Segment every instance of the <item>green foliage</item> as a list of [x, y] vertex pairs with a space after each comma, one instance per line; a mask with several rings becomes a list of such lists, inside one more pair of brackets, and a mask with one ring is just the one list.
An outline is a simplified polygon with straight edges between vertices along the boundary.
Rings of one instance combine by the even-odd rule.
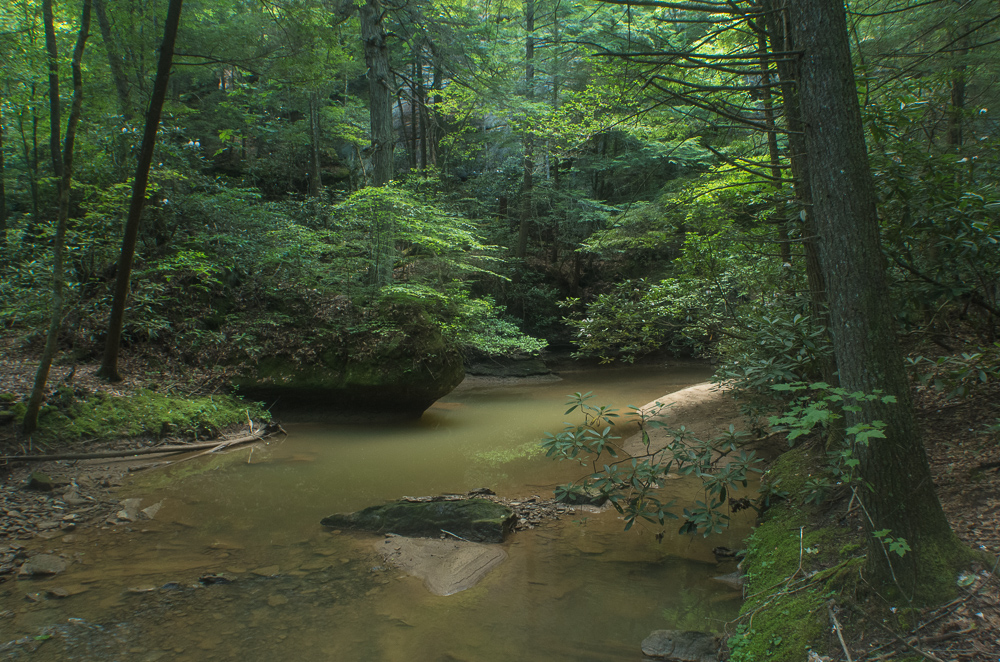
[[[761, 395], [775, 385], [820, 378], [824, 366], [832, 360], [832, 346], [825, 327], [816, 324], [810, 315], [794, 311], [794, 305], [803, 302], [778, 300], [779, 305], [763, 314], [751, 312], [744, 317], [741, 332], [725, 336], [715, 350], [721, 360], [719, 369], [714, 377], [716, 381], [725, 382], [735, 390]], [[782, 309], [780, 303], [792, 304], [791, 309]]]
[[[640, 520], [663, 526], [668, 519], [678, 519], [673, 501], [665, 502], [659, 497], [659, 486], [676, 475], [696, 477], [701, 480], [705, 497], [683, 510], [682, 534], [698, 532], [706, 536], [721, 532], [729, 522], [728, 509], [730, 498], [741, 487], [747, 487], [751, 473], [760, 471], [757, 467], [760, 460], [753, 451], [748, 452], [739, 448], [746, 434], [730, 428], [729, 432], [707, 441], [696, 439], [684, 428], [666, 429], [662, 421], [665, 405], [658, 403], [650, 411], [629, 405], [631, 419], [637, 423], [646, 451], [634, 458], [623, 451], [613, 430], [620, 415], [615, 407], [590, 405], [593, 393], [577, 393], [569, 396], [567, 415], [574, 412], [582, 414], [583, 420], [575, 425], [567, 423], [561, 433], [547, 433], [542, 443], [548, 457], [573, 460], [593, 471], [576, 482], [556, 488], [557, 499], [590, 492], [603, 494], [625, 519], [625, 530], [629, 529]], [[649, 429], [665, 428], [668, 438], [662, 449], [653, 445]]]
[[922, 383], [932, 385], [935, 389], [945, 392], [949, 398], [959, 397], [966, 398], [979, 386], [994, 382], [1000, 378], [1000, 341], [983, 347], [977, 352], [964, 352], [959, 355], [942, 356], [932, 360], [922, 356], [906, 359], [912, 371], [917, 372]]

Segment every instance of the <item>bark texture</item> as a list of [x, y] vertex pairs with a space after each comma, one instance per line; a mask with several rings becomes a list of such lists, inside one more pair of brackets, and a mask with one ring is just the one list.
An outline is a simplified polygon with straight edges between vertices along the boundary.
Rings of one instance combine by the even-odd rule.
[[102, 365], [98, 372], [99, 376], [110, 381], [121, 381], [118, 369], [118, 360], [131, 272], [148, 181], [149, 170], [152, 160], [161, 113], [166, 94], [183, 0], [170, 0], [152, 96], [146, 118], [144, 133], [137, 165], [121, 251], [118, 263], [114, 297]]
[[[59, 333], [61, 329], [64, 304], [63, 288], [64, 272], [64, 250], [69, 211], [69, 200], [73, 168], [73, 155], [76, 131], [82, 111], [83, 85], [82, 72], [82, 58], [89, 32], [91, 9], [91, 0], [84, 0], [80, 27], [72, 61], [73, 98], [65, 136], [65, 142], [60, 153], [57, 141], [53, 157], [57, 162], [60, 176], [56, 233], [53, 244], [53, 269], [51, 315], [46, 341], [22, 424], [24, 434], [29, 435], [37, 428], [38, 418], [51, 365], [57, 350]], [[48, 52], [50, 59], [50, 102], [57, 132], [59, 128], [58, 66], [54, 66], [56, 53], [54, 40], [50, 43], [47, 37]], [[51, 4], [47, 2], [48, 10], [45, 14], [46, 34], [53, 33]], [[52, 88], [57, 92], [51, 96]]]
[[[794, 43], [802, 52], [798, 94], [809, 162], [812, 216], [819, 235], [820, 257], [830, 309], [831, 326], [841, 386], [852, 392], [882, 392], [895, 396], [898, 404], [866, 403], [858, 414], [847, 413], [847, 425], [880, 420], [887, 424], [885, 439], [875, 439], [860, 448], [860, 496], [866, 512], [871, 551], [868, 556], [869, 581], [882, 591], [897, 589], [902, 598], [920, 603], [935, 601], [955, 586], [955, 569], [968, 555], [952, 532], [936, 495], [924, 447], [913, 413], [909, 384], [896, 334], [879, 234], [874, 187], [868, 160], [849, 47], [844, 5], [841, 0], [796, 0], [787, 6]], [[874, 532], [889, 530], [888, 537], [905, 539], [912, 549], [902, 557], [887, 551]]]
[[394, 90], [392, 85], [393, 77], [389, 67], [388, 50], [383, 21], [383, 9], [380, 0], [367, 0], [359, 9], [361, 31], [369, 80], [372, 172], [371, 183], [376, 186], [382, 186], [393, 179], [395, 142], [393, 130], [392, 103]]

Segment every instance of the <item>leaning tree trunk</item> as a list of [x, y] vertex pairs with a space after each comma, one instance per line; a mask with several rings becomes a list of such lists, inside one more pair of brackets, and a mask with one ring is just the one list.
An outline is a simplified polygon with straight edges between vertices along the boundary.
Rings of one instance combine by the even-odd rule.
[[183, 0], [170, 0], [153, 91], [147, 116], [132, 192], [120, 257], [118, 263], [114, 297], [102, 365], [98, 372], [99, 377], [111, 381], [118, 381], [122, 379], [118, 369], [118, 360], [131, 272], [145, 198], [149, 172], [155, 146], [162, 108], [166, 94]]
[[[57, 349], [59, 332], [61, 328], [64, 303], [63, 291], [65, 234], [68, 221], [69, 204], [76, 130], [81, 113], [83, 92], [82, 77], [82, 57], [89, 31], [91, 8], [91, 0], [84, 0], [80, 28], [73, 56], [72, 65], [74, 94], [63, 147], [58, 160], [60, 176], [57, 223], [53, 249], [52, 309], [46, 342], [23, 420], [23, 433], [29, 435], [37, 428], [38, 418], [51, 365]], [[58, 117], [59, 100], [58, 89], [58, 68], [51, 65], [57, 59], [54, 39], [47, 49], [50, 59], [50, 91], [55, 90], [57, 94], [50, 96], [51, 112]], [[48, 9], [45, 13], [46, 34], [53, 33], [51, 3], [47, 0]], [[57, 121], [54, 128], [59, 128]]]
[[395, 141], [393, 131], [392, 100], [393, 96], [392, 74], [389, 67], [387, 40], [383, 24], [383, 10], [381, 0], [367, 0], [359, 8], [361, 32], [369, 78], [372, 173], [371, 183], [379, 187], [393, 180]]
[[[796, 0], [787, 5], [795, 46], [802, 51], [799, 97], [804, 128], [813, 206], [812, 215], [819, 235], [820, 255], [830, 309], [831, 327], [841, 385], [849, 392], [882, 393], [895, 396], [897, 403], [868, 402], [856, 413], [848, 412], [847, 426], [879, 420], [886, 423], [885, 436], [859, 448], [860, 498], [867, 515], [869, 581], [880, 590], [895, 588], [903, 598], [920, 603], [933, 601], [954, 588], [955, 568], [970, 557], [950, 528], [934, 490], [924, 446], [916, 424], [902, 354], [898, 343], [880, 242], [874, 187], [868, 160], [849, 47], [843, 0]], [[900, 557], [887, 551], [876, 532], [888, 531], [889, 538], [904, 538], [912, 550]]]

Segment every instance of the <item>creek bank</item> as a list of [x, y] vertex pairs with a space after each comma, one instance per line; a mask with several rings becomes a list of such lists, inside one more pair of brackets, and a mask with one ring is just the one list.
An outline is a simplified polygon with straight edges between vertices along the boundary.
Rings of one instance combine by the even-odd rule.
[[475, 359], [467, 363], [465, 369], [466, 375], [481, 377], [508, 378], [520, 378], [550, 375], [553, 371], [541, 356], [521, 356], [513, 357], [505, 356], [491, 357], [487, 356]]

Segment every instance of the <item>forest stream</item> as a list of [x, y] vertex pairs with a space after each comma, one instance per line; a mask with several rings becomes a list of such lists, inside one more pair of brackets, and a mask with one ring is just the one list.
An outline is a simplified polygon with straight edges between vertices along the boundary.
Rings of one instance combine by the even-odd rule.
[[[595, 391], [595, 404], [640, 405], [709, 378], [706, 366], [591, 369], [514, 381], [470, 379], [412, 423], [347, 425], [324, 422], [287, 422], [288, 436], [252, 450], [247, 448], [140, 473], [120, 491], [121, 498], [141, 498], [142, 509], [159, 503], [153, 519], [125, 526], [82, 528], [72, 534], [27, 544], [74, 559], [65, 571], [49, 579], [8, 581], [0, 586], [0, 611], [9, 610], [2, 641], [29, 636], [33, 644], [12, 648], [14, 659], [132, 661], [256, 660], [405, 661], [638, 661], [640, 643], [652, 630], [668, 628], [720, 631], [739, 611], [741, 593], [712, 578], [734, 569], [716, 564], [711, 548], [723, 544], [737, 549], [749, 529], [749, 518], [740, 519], [722, 536], [678, 536], [672, 523], [660, 544], [654, 527], [637, 526], [627, 533], [615, 510], [577, 509], [510, 537], [503, 545], [509, 557], [475, 587], [447, 597], [435, 596], [418, 580], [388, 566], [373, 550], [381, 535], [323, 530], [322, 517], [408, 496], [460, 493], [485, 486], [510, 499], [550, 498], [555, 485], [581, 476], [587, 467], [546, 459], [536, 444], [545, 432], [561, 430], [567, 393]], [[696, 485], [679, 479], [664, 488], [679, 504], [699, 496]], [[208, 574], [232, 581], [205, 585], [197, 581]], [[32, 600], [57, 588], [65, 598]]]

